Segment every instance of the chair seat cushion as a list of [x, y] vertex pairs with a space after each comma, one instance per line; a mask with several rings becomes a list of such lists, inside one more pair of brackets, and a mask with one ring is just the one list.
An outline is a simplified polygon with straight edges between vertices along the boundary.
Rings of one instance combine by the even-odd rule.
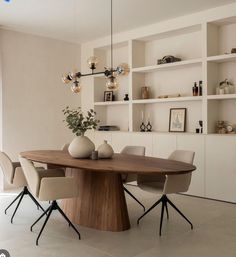
[[164, 188], [164, 182], [156, 181], [157, 182], [153, 181], [155, 182], [143, 182], [138, 184], [138, 185], [142, 190], [152, 193], [162, 193]]

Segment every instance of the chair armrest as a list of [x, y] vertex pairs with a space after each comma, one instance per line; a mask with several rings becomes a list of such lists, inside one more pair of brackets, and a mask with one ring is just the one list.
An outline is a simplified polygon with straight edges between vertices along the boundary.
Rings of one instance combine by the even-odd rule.
[[39, 196], [39, 200], [47, 201], [50, 200], [55, 200], [69, 198], [77, 197], [78, 195], [78, 186], [75, 181], [74, 178], [70, 177], [43, 177], [40, 184]]
[[14, 170], [18, 167], [22, 167], [21, 166], [20, 162], [12, 162], [12, 163]]

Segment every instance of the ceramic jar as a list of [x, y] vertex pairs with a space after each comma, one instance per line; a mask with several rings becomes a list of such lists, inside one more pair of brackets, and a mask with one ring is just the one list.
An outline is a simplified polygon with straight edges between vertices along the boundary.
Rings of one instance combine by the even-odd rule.
[[141, 88], [141, 99], [149, 99], [149, 87], [145, 87], [147, 86]]
[[87, 137], [83, 135], [77, 137], [76, 136], [70, 144], [68, 150], [70, 155], [74, 158], [89, 158], [91, 155], [92, 151], [96, 150], [95, 149], [95, 146], [93, 142]]
[[112, 158], [112, 157], [114, 153], [114, 152], [111, 146], [108, 144], [106, 140], [104, 140], [104, 143], [98, 147], [98, 157], [99, 159], [103, 159]]

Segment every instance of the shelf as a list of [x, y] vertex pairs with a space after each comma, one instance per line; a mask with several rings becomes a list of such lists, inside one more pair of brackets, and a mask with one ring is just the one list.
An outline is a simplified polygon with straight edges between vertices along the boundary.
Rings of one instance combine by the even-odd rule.
[[200, 64], [202, 63], [202, 59], [200, 58], [196, 59], [195, 59], [183, 61], [171, 63], [157, 65], [141, 67], [137, 68], [133, 68], [132, 71], [134, 72], [143, 73], [154, 72], [160, 70], [168, 70], [176, 68], [181, 68], [185, 66], [188, 66]]
[[107, 101], [109, 102], [94, 102], [94, 105], [97, 106], [105, 106], [120, 105], [128, 105], [129, 103], [129, 101], [109, 101], [111, 102]]
[[207, 98], [209, 100], [217, 100], [232, 99], [236, 99], [236, 94], [225, 94], [221, 95], [208, 95]]
[[221, 63], [226, 62], [236, 61], [236, 54], [223, 54], [225, 55], [220, 55], [208, 57], [207, 60], [209, 62]]
[[206, 135], [219, 136], [236, 136], [236, 133], [227, 133], [223, 134], [215, 133], [209, 133]]
[[180, 97], [170, 98], [166, 98], [158, 99], [160, 98], [154, 99], [147, 99], [133, 100], [132, 103], [135, 104], [147, 104], [158, 103], [173, 102], [177, 102], [194, 101], [201, 101], [203, 99], [202, 96], [187, 96], [185, 97]]
[[139, 133], [143, 135], [144, 134], [150, 134], [148, 135], [153, 134], [164, 134], [175, 135], [179, 135], [183, 134], [188, 135], [195, 135], [199, 136], [206, 135], [202, 133], [188, 132], [176, 132], [162, 131], [158, 131], [152, 130], [154, 131], [149, 132], [133, 131], [133, 133]]

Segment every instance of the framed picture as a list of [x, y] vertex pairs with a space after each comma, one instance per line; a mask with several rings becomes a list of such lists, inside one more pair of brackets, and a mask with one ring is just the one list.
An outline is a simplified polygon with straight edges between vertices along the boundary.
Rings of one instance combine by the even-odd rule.
[[185, 132], [186, 128], [186, 113], [187, 109], [185, 108], [172, 108], [170, 109], [169, 122], [169, 132]]
[[104, 102], [111, 101], [113, 100], [113, 91], [104, 91]]

